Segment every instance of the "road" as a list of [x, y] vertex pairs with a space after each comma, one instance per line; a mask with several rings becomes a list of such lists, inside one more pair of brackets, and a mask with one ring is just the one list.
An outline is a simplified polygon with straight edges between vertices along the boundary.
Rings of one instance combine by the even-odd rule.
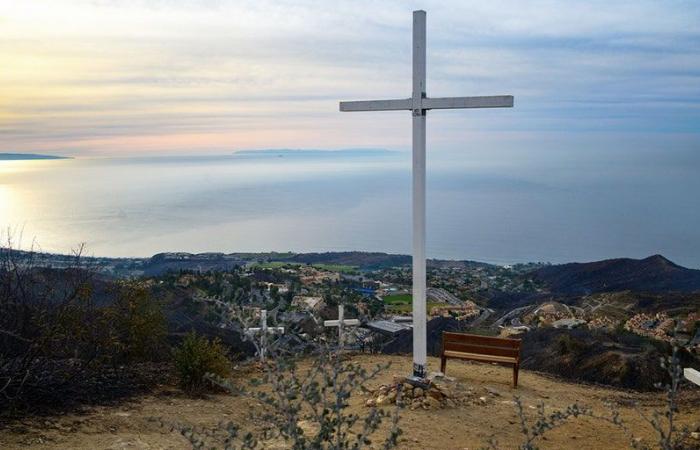
[[[502, 325], [506, 320], [511, 319], [519, 315], [523, 312], [533, 307], [535, 305], [528, 305], [521, 307], [517, 308], [510, 311], [494, 322], [493, 327], [497, 328]], [[519, 317], [518, 320], [519, 322]]]
[[465, 303], [451, 293], [441, 288], [433, 288], [431, 287], [426, 289], [426, 296], [430, 299], [437, 302], [442, 303], [446, 303], [452, 305], [462, 305]]

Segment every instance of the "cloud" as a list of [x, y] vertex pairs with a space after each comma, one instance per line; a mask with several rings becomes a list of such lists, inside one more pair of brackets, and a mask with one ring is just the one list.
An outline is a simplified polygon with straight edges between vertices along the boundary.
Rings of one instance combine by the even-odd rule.
[[517, 107], [512, 111], [444, 112], [430, 128], [433, 141], [442, 149], [459, 150], [466, 134], [490, 132], [490, 145], [508, 147], [510, 136], [520, 133], [541, 137], [544, 146], [552, 134], [570, 132], [574, 141], [592, 134], [638, 133], [681, 134], [697, 144], [700, 140], [700, 7], [696, 2], [668, 1], [575, 2], [535, 1], [322, 2], [318, 1], [53, 1], [12, 2], [0, 9], [4, 37], [0, 44], [0, 131], [7, 151], [64, 150], [77, 155], [108, 155], [114, 153], [222, 152], [232, 148], [385, 146], [398, 149], [408, 146], [407, 117], [398, 113], [345, 115], [337, 112], [337, 100], [406, 97], [410, 90], [410, 9], [419, 8], [428, 10], [428, 95], [479, 95], [515, 93]]

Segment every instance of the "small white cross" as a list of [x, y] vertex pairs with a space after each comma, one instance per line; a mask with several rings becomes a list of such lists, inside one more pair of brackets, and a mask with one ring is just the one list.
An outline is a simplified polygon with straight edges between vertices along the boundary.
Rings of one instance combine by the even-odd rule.
[[694, 369], [690, 368], [685, 368], [684, 370], [684, 374], [685, 378], [695, 384], [700, 386], [700, 372]]
[[338, 320], [328, 320], [324, 321], [324, 327], [333, 327], [337, 326], [339, 335], [339, 346], [342, 350], [344, 341], [343, 336], [343, 326], [360, 326], [360, 320], [356, 319], [344, 319], [344, 307], [341, 303], [338, 306]]
[[260, 311], [261, 323], [261, 327], [253, 327], [245, 329], [246, 334], [251, 335], [260, 334], [260, 343], [259, 354], [261, 362], [265, 362], [265, 356], [267, 345], [267, 334], [284, 334], [285, 330], [284, 327], [268, 327], [267, 322], [267, 310], [264, 309]]

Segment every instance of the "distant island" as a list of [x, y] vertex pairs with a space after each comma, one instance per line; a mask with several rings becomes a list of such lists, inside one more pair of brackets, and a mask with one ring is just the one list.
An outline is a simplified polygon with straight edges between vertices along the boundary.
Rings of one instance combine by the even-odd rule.
[[73, 159], [70, 157], [38, 154], [28, 153], [0, 153], [0, 160], [42, 160], [65, 159]]
[[234, 156], [247, 158], [256, 157], [349, 157], [365, 157], [388, 156], [394, 156], [400, 154], [400, 152], [383, 149], [351, 148], [351, 149], [330, 150], [310, 149], [274, 149], [252, 150], [243, 150], [234, 152]]

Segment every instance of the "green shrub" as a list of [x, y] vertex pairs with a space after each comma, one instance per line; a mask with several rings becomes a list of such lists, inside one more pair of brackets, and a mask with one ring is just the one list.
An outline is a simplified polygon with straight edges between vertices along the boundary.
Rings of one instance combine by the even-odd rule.
[[149, 288], [144, 284], [133, 282], [121, 282], [116, 287], [116, 296], [114, 304], [108, 308], [107, 314], [112, 326], [119, 355], [122, 360], [131, 361], [150, 361], [160, 359], [166, 346], [165, 340], [167, 332], [166, 320], [161, 302], [153, 297]]
[[205, 337], [192, 332], [186, 336], [181, 345], [173, 350], [173, 355], [175, 367], [178, 374], [181, 388], [191, 394], [199, 394], [211, 385], [206, 378], [207, 373], [220, 377], [228, 377], [231, 372], [231, 367], [226, 350], [218, 338], [210, 341]]

